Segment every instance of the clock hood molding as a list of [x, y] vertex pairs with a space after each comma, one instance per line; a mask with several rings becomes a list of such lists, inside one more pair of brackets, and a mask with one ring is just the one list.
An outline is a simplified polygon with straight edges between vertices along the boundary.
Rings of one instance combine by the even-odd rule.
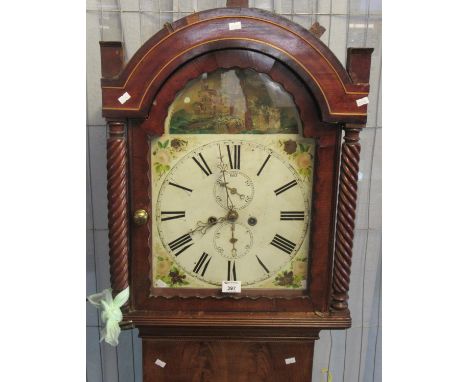
[[368, 78], [368, 71], [361, 68], [370, 66], [370, 56], [372, 49], [348, 48], [347, 71], [332, 52], [317, 38], [301, 26], [275, 14], [257, 9], [241, 8], [232, 9], [222, 8], [192, 14], [171, 24], [167, 23], [164, 28], [147, 41], [124, 67], [122, 56], [122, 45], [116, 42], [101, 42], [103, 80], [101, 82], [102, 89], [103, 115], [106, 119], [137, 118], [147, 117], [156, 96], [167, 79], [179, 68], [193, 58], [212, 52], [227, 49], [261, 52], [281, 62], [297, 74], [315, 98], [319, 107], [322, 121], [336, 123], [365, 124], [367, 116], [367, 105], [356, 101], [368, 96], [369, 89]]

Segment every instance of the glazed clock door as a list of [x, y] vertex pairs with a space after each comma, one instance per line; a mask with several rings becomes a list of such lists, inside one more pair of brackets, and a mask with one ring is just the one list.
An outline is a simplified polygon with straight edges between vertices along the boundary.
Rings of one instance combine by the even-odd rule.
[[164, 135], [151, 139], [152, 235], [152, 290], [153, 294], [187, 295], [191, 292], [195, 295], [219, 294], [222, 281], [240, 281], [245, 295], [258, 294], [265, 291], [285, 293], [306, 290], [308, 259], [311, 197], [314, 150], [314, 140], [301, 138], [302, 123], [291, 95], [266, 75], [250, 69], [222, 69], [206, 73], [188, 83], [171, 104], [165, 123]]
[[[129, 130], [132, 214], [139, 210], [148, 210], [148, 224], [132, 226], [132, 264], [133, 305], [137, 310], [156, 311], [285, 311], [312, 311], [325, 309], [329, 301], [330, 271], [330, 243], [333, 227], [332, 209], [340, 138], [340, 131], [320, 121], [318, 106], [311, 94], [291, 69], [272, 58], [257, 52], [228, 49], [203, 55], [183, 65], [171, 75], [156, 95], [147, 119], [132, 121]], [[229, 294], [222, 292], [222, 281], [235, 281], [241, 284], [241, 293]]]

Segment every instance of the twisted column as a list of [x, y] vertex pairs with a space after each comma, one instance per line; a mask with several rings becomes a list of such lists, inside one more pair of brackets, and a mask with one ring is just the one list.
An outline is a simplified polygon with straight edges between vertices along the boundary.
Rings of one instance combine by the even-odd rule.
[[109, 248], [109, 254], [111, 287], [114, 294], [117, 294], [128, 286], [128, 241], [127, 178], [127, 154], [125, 132], [125, 126], [123, 122], [119, 121], [108, 121], [108, 127], [107, 150], [107, 184], [108, 206]]
[[361, 128], [349, 128], [345, 130], [344, 142], [342, 148], [339, 189], [337, 212], [337, 220], [333, 274], [332, 295], [332, 307], [336, 310], [344, 310], [348, 308], [348, 294], [350, 282], [351, 265], [355, 223], [355, 216], [357, 196], [357, 185], [359, 166], [360, 152], [359, 135]]

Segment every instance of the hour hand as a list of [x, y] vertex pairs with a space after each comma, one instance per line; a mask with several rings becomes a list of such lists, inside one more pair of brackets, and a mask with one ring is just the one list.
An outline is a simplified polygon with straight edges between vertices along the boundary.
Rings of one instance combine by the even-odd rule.
[[211, 216], [205, 221], [198, 221], [196, 224], [196, 228], [192, 229], [189, 233], [199, 232], [203, 235], [206, 233], [209, 228], [215, 225], [224, 221], [226, 217], [217, 218], [213, 216]]

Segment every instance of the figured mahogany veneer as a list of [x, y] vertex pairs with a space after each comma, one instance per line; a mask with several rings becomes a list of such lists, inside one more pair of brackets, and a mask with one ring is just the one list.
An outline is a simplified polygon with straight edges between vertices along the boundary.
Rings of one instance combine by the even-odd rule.
[[[228, 340], [230, 342], [210, 341], [189, 341], [179, 342], [147, 339], [146, 335], [143, 340], [143, 368], [148, 371], [145, 375], [145, 381], [172, 382], [197, 382], [201, 381], [220, 382], [228, 381], [233, 382], [310, 382], [310, 374], [312, 369], [313, 351], [313, 341], [299, 343], [289, 342], [263, 342], [256, 340], [245, 342]], [[158, 359], [167, 361], [164, 368], [158, 367], [153, 363]], [[287, 365], [286, 360], [294, 357], [295, 362]]]

